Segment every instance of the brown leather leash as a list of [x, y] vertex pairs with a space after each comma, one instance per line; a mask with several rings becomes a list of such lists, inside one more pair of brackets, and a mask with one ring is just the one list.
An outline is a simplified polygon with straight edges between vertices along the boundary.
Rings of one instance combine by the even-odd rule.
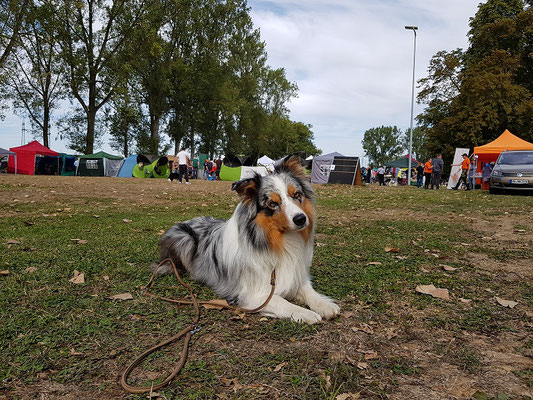
[[[157, 267], [155, 268], [144, 293], [148, 296], [176, 304], [188, 305], [192, 305], [195, 311], [195, 315], [191, 324], [173, 336], [163, 341], [144, 352], [127, 367], [123, 372], [120, 379], [120, 385], [127, 391], [134, 394], [138, 394], [145, 393], [160, 389], [170, 383], [183, 367], [187, 358], [189, 343], [193, 334], [197, 333], [200, 329], [198, 322], [200, 318], [200, 312], [199, 305], [209, 304], [218, 307], [225, 308], [239, 312], [248, 314], [257, 313], [267, 305], [274, 294], [275, 288], [275, 271], [272, 271], [271, 280], [270, 284], [271, 288], [270, 294], [263, 304], [252, 310], [247, 310], [229, 305], [223, 305], [218, 302], [212, 300], [208, 301], [198, 301], [195, 294], [193, 292], [192, 287], [183, 281], [174, 262], [168, 258], [159, 263]], [[184, 343], [181, 351], [179, 360], [168, 376], [159, 384], [148, 387], [139, 387], [131, 386], [127, 383], [127, 379], [132, 371], [150, 354], [160, 349], [181, 338], [184, 335]], [[171, 263], [174, 273], [181, 285], [188, 290], [191, 300], [179, 300], [156, 296], [148, 291], [153, 285], [156, 274], [159, 268], [167, 262]]]

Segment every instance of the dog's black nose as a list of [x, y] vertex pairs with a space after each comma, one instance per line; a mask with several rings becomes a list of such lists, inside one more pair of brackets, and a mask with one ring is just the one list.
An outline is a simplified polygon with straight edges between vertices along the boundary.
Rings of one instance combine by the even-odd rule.
[[306, 222], [307, 219], [305, 215], [306, 214], [300, 213], [293, 217], [293, 221], [295, 224], [296, 225], [300, 227], [304, 225]]

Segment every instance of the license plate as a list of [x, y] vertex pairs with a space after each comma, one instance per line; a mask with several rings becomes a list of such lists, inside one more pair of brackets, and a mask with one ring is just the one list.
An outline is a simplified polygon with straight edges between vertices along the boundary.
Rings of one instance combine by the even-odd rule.
[[513, 184], [527, 184], [530, 182], [527, 180], [519, 180], [514, 179], [510, 180], [510, 183]]

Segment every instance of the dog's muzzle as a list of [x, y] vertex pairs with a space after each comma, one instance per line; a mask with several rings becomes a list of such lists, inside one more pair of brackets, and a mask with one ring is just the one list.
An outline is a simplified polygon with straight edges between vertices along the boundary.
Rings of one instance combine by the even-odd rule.
[[303, 228], [305, 225], [307, 221], [307, 219], [306, 215], [302, 213], [298, 213], [293, 217], [293, 221], [295, 225], [299, 228]]

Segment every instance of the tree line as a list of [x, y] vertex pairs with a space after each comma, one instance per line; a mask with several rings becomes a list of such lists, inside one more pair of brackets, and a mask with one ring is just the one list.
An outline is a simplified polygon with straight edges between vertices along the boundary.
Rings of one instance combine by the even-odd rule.
[[[258, 29], [254, 29], [246, 0], [7, 0], [0, 2], [0, 105], [5, 110], [10, 105], [17, 113], [29, 116], [33, 129], [48, 147], [52, 120], [58, 129], [60, 138], [73, 150], [85, 154], [92, 154], [106, 132], [110, 134], [110, 146], [125, 156], [134, 153], [160, 154], [170, 150], [171, 144], [164, 141], [161, 134], [168, 135], [176, 148], [181, 145], [211, 155], [224, 153], [265, 154], [276, 157], [295, 151], [317, 154], [311, 125], [290, 120], [287, 103], [298, 94], [298, 86], [287, 79], [283, 68], [274, 69], [268, 66], [265, 46]], [[72, 110], [58, 118], [52, 117], [68, 99]]]
[[[473, 148], [487, 143], [495, 139], [506, 129], [527, 141], [533, 141], [533, 12], [531, 1], [515, 0], [489, 0], [480, 4], [474, 17], [470, 18], [469, 45], [466, 50], [439, 51], [430, 60], [427, 77], [418, 80], [418, 103], [426, 105], [423, 112], [417, 116], [418, 127], [413, 130], [413, 156], [421, 161], [441, 153], [449, 167], [456, 147]], [[396, 127], [380, 127], [366, 130], [362, 146], [374, 165], [386, 163], [402, 154], [407, 154], [409, 129], [404, 134]]]

